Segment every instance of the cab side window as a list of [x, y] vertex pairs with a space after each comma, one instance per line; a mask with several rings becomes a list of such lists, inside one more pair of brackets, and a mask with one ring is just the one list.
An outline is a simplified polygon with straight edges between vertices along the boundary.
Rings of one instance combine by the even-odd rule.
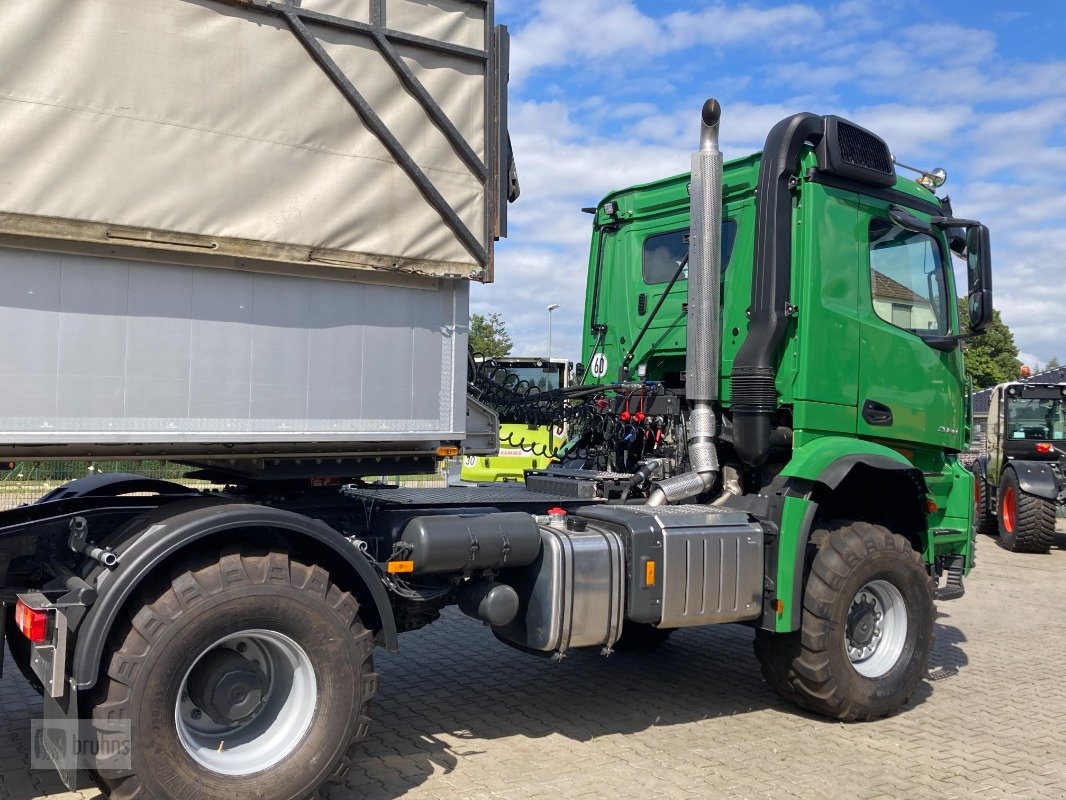
[[[643, 277], [645, 284], [651, 285], [667, 283], [673, 278], [689, 251], [688, 228], [666, 233], [653, 235], [646, 238], [643, 245]], [[723, 220], [721, 243], [721, 257], [722, 271], [726, 269], [736, 236], [737, 224], [733, 219]], [[679, 280], [687, 280], [687, 263], [681, 273]]]
[[895, 225], [886, 219], [876, 218], [869, 224], [871, 285], [873, 308], [878, 317], [895, 326], [918, 334], [922, 333], [944, 335], [951, 331], [943, 260], [940, 245], [935, 238], [926, 234], [909, 231]]

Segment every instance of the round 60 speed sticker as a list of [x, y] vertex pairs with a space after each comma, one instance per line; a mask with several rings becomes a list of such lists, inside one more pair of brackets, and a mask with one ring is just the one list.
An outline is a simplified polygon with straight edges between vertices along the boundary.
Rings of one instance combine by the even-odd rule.
[[597, 378], [601, 378], [606, 375], [608, 367], [608, 360], [606, 355], [602, 353], [597, 353], [591, 360], [589, 368], [592, 375]]

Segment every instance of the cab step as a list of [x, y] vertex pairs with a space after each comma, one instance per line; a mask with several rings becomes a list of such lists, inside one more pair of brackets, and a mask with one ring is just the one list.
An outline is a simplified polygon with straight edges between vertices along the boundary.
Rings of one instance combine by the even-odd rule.
[[950, 557], [943, 572], [947, 577], [945, 585], [935, 590], [935, 598], [939, 601], [946, 601], [960, 598], [966, 593], [963, 580], [964, 557], [960, 555]]

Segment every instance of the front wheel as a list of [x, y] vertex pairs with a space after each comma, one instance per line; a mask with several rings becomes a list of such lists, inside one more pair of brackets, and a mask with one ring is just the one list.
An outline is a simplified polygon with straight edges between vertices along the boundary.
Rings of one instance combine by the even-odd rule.
[[366, 735], [368, 704], [378, 681], [372, 665], [373, 635], [362, 626], [354, 597], [333, 584], [322, 567], [298, 563], [281, 551], [255, 556], [228, 555], [210, 563], [190, 564], [131, 610], [129, 624], [112, 638], [110, 659], [87, 704], [87, 713], [102, 740], [118, 720], [128, 725], [130, 744], [127, 762], [100, 760], [93, 771], [103, 790], [116, 798], [151, 798], [194, 797], [215, 800], [258, 798], [300, 800], [345, 771], [351, 749]]
[[817, 548], [807, 581], [800, 631], [780, 635], [758, 630], [754, 646], [767, 682], [786, 699], [821, 715], [847, 721], [867, 720], [885, 716], [907, 702], [925, 674], [932, 645], [935, 609], [932, 582], [920, 557], [907, 540], [881, 526], [863, 522], [839, 522], [811, 534], [812, 542]]

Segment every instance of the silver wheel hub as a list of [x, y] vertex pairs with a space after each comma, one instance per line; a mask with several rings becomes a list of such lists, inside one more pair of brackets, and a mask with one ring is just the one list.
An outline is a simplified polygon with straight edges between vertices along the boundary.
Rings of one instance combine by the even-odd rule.
[[904, 650], [908, 626], [906, 606], [901, 593], [894, 585], [884, 580], [873, 580], [861, 587], [852, 600], [848, 611], [845, 628], [845, 648], [849, 659], [855, 669], [864, 677], [875, 678], [884, 675], [897, 664]]
[[187, 754], [202, 767], [223, 775], [242, 776], [268, 769], [290, 754], [301, 742], [314, 717], [317, 701], [317, 682], [312, 663], [303, 648], [287, 636], [276, 632], [256, 629], [244, 631], [221, 639], [199, 654], [185, 675], [175, 705], [175, 720], [178, 736]]

